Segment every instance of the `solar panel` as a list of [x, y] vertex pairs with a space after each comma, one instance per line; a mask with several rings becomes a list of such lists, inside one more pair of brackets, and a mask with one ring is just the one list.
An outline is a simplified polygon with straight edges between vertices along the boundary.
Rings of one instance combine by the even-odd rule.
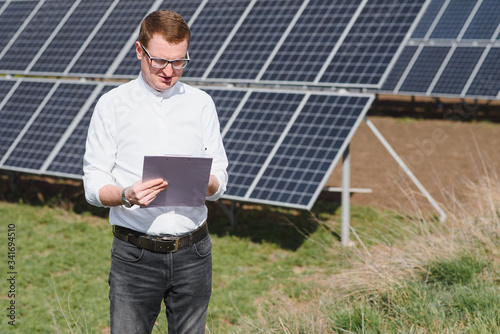
[[500, 48], [491, 48], [489, 51], [473, 81], [467, 92], [466, 96], [480, 96], [492, 98], [496, 97], [500, 90]]
[[250, 3], [250, 0], [235, 0], [231, 1], [223, 0], [217, 0], [208, 2], [191, 26], [192, 36], [190, 47], [190, 56], [193, 60], [186, 69], [183, 76], [188, 77], [202, 77], [219, 50]]
[[130, 0], [122, 0], [118, 2], [97, 33], [90, 42], [69, 72], [73, 74], [88, 75], [104, 75], [108, 70], [130, 37], [142, 20], [144, 16], [148, 13], [153, 3], [153, 0], [144, 0], [140, 1]]
[[433, 94], [456, 95], [460, 95], [462, 91], [484, 50], [484, 48], [474, 47], [463, 47], [461, 48], [457, 48], [453, 54], [432, 91]]
[[478, 10], [468, 28], [463, 37], [465, 39], [488, 39], [492, 38], [494, 33], [496, 29], [500, 23], [500, 2], [497, 0], [483, 0]]
[[2, 105], [3, 101], [6, 97], [10, 90], [11, 90], [15, 83], [14, 81], [2, 81], [4, 80], [0, 81], [0, 108]]
[[228, 171], [231, 184], [224, 197], [229, 199], [282, 205], [292, 207], [310, 209], [366, 112], [374, 97], [367, 95], [355, 95], [292, 93], [252, 92], [242, 109], [235, 118], [224, 138], [226, 150], [230, 164]]
[[228, 158], [231, 163], [228, 169], [228, 173], [231, 180], [231, 186], [226, 193], [231, 196], [243, 197], [261, 169], [266, 159], [269, 155], [304, 97], [302, 94], [264, 92], [254, 92], [248, 99], [243, 108], [231, 125], [228, 132], [224, 136], [224, 144]]
[[466, 0], [454, 0], [449, 3], [441, 18], [429, 38], [444, 38], [453, 39], [458, 37], [460, 32], [464, 26], [475, 5], [476, 5], [476, 1]]
[[433, 80], [442, 63], [448, 54], [450, 47], [424, 47], [418, 57], [410, 72], [409, 73], [399, 91], [402, 92], [416, 92], [425, 93], [429, 87]]
[[21, 71], [27, 68], [33, 59], [33, 57], [43, 45], [47, 39], [52, 33], [71, 6], [72, 2], [50, 1], [45, 1], [28, 24], [0, 60], [0, 69], [11, 71]]
[[475, 1], [463, 0], [446, 1], [442, 0], [432, 0], [417, 26], [410, 39], [405, 43], [405, 48], [386, 79], [381, 91], [391, 91], [396, 94], [403, 93], [415, 95], [469, 97], [496, 97], [500, 88], [494, 75], [498, 75], [498, 69], [493, 57], [498, 53], [494, 50], [498, 47], [496, 39], [500, 33], [500, 2], [492, 0], [479, 0]]
[[320, 82], [353, 85], [378, 86], [383, 76], [422, 7], [426, 0], [408, 0], [404, 1], [396, 0], [374, 0], [368, 2], [365, 6], [323, 75], [321, 77]]
[[[20, 28], [31, 13], [37, 4], [37, 1], [15, 1], [13, 2], [4, 2], [0, 7], [0, 36], [2, 36], [0, 39], [0, 50], [5, 50], [5, 48], [14, 36], [17, 30]], [[3, 53], [4, 52], [0, 52], [0, 58]]]
[[67, 67], [83, 45], [106, 11], [110, 6], [113, 0], [103, 0], [99, 1], [81, 1], [71, 15], [31, 69], [31, 72], [38, 72], [51, 73], [64, 72]]
[[238, 109], [238, 105], [243, 101], [245, 96], [247, 93], [244, 91], [233, 90], [215, 89], [204, 89], [212, 98], [214, 102], [217, 107], [218, 116], [221, 130], [225, 128], [233, 114]]
[[443, 6], [446, 0], [432, 0], [426, 10], [424, 14], [418, 23], [412, 35], [412, 38], [424, 38], [427, 34], [429, 30], [432, 26], [434, 21], [440, 12], [440, 10]]
[[46, 103], [26, 130], [4, 162], [4, 167], [15, 167], [19, 169], [29, 169], [37, 171], [41, 168], [44, 162], [68, 127], [93, 90], [95, 86], [67, 83], [54, 86], [55, 90]]
[[290, 24], [301, 5], [303, 1], [295, 0], [279, 0], [275, 1], [260, 1], [256, 2], [235, 34], [208, 75], [208, 78], [254, 79], [255, 79], [259, 72], [271, 53], [275, 45], [280, 39]]
[[405, 71], [408, 65], [418, 48], [419, 47], [413, 46], [407, 46], [402, 52], [398, 58], [390, 74], [386, 79], [382, 88], [382, 90], [389, 90], [391, 91], [395, 89], [401, 77]]
[[82, 161], [85, 150], [85, 145], [88, 128], [95, 106], [99, 98], [117, 85], [106, 85], [97, 89], [99, 89], [96, 96], [91, 95], [92, 100], [90, 106], [83, 112], [85, 113], [64, 143], [53, 159], [46, 170], [47, 174], [62, 175], [74, 178], [80, 178], [83, 174], [83, 166]]
[[267, 164], [261, 177], [256, 180], [255, 187], [249, 189], [245, 199], [249, 199], [272, 204], [280, 203], [299, 208], [311, 208], [349, 142], [371, 103], [371, 98], [367, 96], [313, 95], [309, 97], [307, 101], [276, 151]]
[[24, 128], [51, 89], [55, 83], [43, 82], [21, 82], [13, 94], [7, 100], [3, 102], [3, 106], [0, 111], [0, 132], [2, 136], [0, 143], [0, 167], [6, 157], [6, 153]]
[[[127, 77], [133, 77], [137, 76], [140, 70], [139, 63], [136, 54], [135, 42], [138, 38], [138, 33], [133, 43], [129, 46], [129, 49], [124, 58], [120, 63], [116, 70], [114, 71], [113, 76], [118, 77], [122, 76]], [[163, 2], [158, 9], [163, 9], [174, 10], [182, 16], [187, 23], [193, 14], [200, 4], [201, 0], [179, 1], [168, 0]]]
[[333, 49], [343, 33], [360, 5], [361, 0], [311, 0], [308, 4], [267, 68], [263, 70], [262, 80], [301, 82], [313, 82]]

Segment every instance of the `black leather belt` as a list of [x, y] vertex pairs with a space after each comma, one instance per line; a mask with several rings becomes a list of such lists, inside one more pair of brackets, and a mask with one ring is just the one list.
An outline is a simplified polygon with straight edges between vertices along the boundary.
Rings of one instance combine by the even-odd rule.
[[208, 235], [208, 226], [206, 221], [201, 227], [194, 231], [182, 236], [153, 236], [138, 232], [134, 230], [119, 226], [113, 224], [113, 233], [116, 238], [132, 244], [140, 248], [155, 252], [164, 253], [175, 252], [180, 248], [190, 245], [190, 238], [192, 243], [196, 243], [204, 238]]

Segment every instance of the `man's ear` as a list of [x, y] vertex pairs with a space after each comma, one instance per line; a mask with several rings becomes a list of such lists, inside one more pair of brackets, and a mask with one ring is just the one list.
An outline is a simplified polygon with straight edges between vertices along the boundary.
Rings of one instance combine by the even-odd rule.
[[140, 42], [138, 41], [137, 40], [135, 44], [136, 48], [136, 55], [139, 60], [141, 60], [143, 56], [142, 52], [142, 48]]

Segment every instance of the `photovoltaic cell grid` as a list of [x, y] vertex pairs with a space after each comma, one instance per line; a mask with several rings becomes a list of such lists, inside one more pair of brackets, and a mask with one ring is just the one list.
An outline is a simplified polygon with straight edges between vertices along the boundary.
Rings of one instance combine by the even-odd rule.
[[404, 83], [400, 89], [403, 92], [416, 92], [425, 93], [432, 82], [442, 63], [450, 51], [450, 47], [424, 47], [421, 52], [420, 55], [405, 80]]
[[46, 171], [48, 174], [63, 175], [75, 178], [80, 178], [83, 174], [83, 158], [85, 151], [85, 142], [86, 140], [88, 127], [96, 104], [99, 98], [104, 94], [117, 86], [113, 85], [106, 85], [100, 89], [99, 93], [85, 113], [62, 147], [48, 167]]
[[312, 0], [308, 4], [270, 64], [263, 72], [262, 80], [270, 80], [300, 82], [313, 82], [325, 63], [332, 50], [339, 41], [341, 36], [360, 5], [361, 0], [336, 0], [332, 1]]
[[[99, 85], [56, 81], [52, 80], [37, 81], [19, 80], [0, 80], [0, 87], [0, 113], [0, 131], [2, 138], [0, 145], [0, 168], [28, 172], [80, 178], [82, 174], [82, 158], [84, 153], [87, 130], [95, 102], [88, 108], [87, 102], [95, 89], [100, 89]], [[102, 91], [108, 91], [113, 85], [104, 87]], [[75, 121], [79, 122], [73, 129], [70, 125]], [[51, 162], [49, 169], [45, 165]]]
[[483, 0], [483, 2], [479, 8], [463, 37], [465, 39], [491, 39], [497, 28], [499, 23], [500, 5], [499, 1], [495, 0]]
[[[55, 83], [41, 82], [21, 82], [13, 94], [9, 97], [7, 101], [2, 102], [3, 106], [0, 110], [0, 132], [2, 135], [0, 142], [0, 160], [4, 160], [7, 152], [16, 139], [21, 133], [50, 90]], [[0, 161], [0, 166], [3, 164]]]
[[477, 1], [465, 0], [454, 0], [449, 3], [441, 18], [433, 30], [430, 36], [431, 39], [438, 38], [449, 39], [453, 39], [457, 38], [464, 25], [471, 13]]
[[231, 163], [228, 169], [228, 173], [231, 180], [231, 186], [225, 194], [242, 198], [256, 178], [266, 160], [304, 97], [303, 94], [291, 94], [267, 92], [256, 92], [251, 95], [224, 137], [224, 144], [228, 158]]
[[193, 60], [185, 70], [183, 76], [188, 77], [203, 77], [205, 72], [226, 40], [236, 24], [250, 3], [250, 0], [216, 0], [207, 2], [200, 16], [199, 15], [191, 26], [192, 35], [190, 46], [190, 56]]
[[278, 0], [274, 1], [264, 1], [256, 2], [252, 9], [238, 30], [209, 74], [207, 78], [255, 79], [264, 64], [270, 55], [273, 49], [285, 32], [303, 2], [302, 0]]
[[154, 0], [143, 0], [139, 1], [133, 0], [121, 0], [114, 8], [109, 16], [83, 52], [69, 72], [72, 74], [105, 74], [113, 63], [138, 25], [139, 25], [143, 18], [149, 11]]
[[22, 2], [3, 2], [0, 6], [0, 36], [2, 36], [0, 39], [0, 50], [4, 50], [4, 49], [19, 28], [24, 22], [35, 7], [38, 1], [24, 1]]
[[345, 40], [322, 76], [319, 82], [344, 83], [354, 85], [378, 85], [393, 58], [422, 7], [424, 0], [401, 1], [397, 0], [374, 0], [368, 2], [360, 14], [354, 25], [350, 30]]
[[500, 2], [495, 0], [470, 1], [460, 0], [447, 1], [441, 0], [432, 0], [423, 16], [383, 85], [381, 91], [390, 91], [396, 94], [438, 96], [486, 98], [487, 99], [496, 98], [499, 94], [500, 88], [499, 67], [495, 58], [499, 56], [500, 44], [498, 37], [500, 30]]
[[412, 35], [412, 38], [424, 38], [432, 25], [435, 19], [446, 0], [432, 0], [429, 4], [426, 11], [424, 16], [420, 19]]
[[101, 0], [99, 1], [84, 1], [80, 2], [60, 30], [47, 47], [33, 66], [30, 71], [35, 73], [40, 72], [44, 73], [59, 72], [65, 72], [71, 61], [76, 55], [110, 6], [113, 0]]
[[484, 48], [472, 47], [467, 48], [463, 47], [455, 50], [446, 67], [439, 77], [439, 79], [432, 91], [432, 93], [439, 94], [453, 94], [461, 91], [467, 82], [468, 79], [479, 59], [484, 52]]
[[246, 91], [230, 90], [204, 89], [213, 99], [217, 109], [221, 131], [226, 127], [235, 110], [237, 110], [238, 106], [241, 102], [246, 94]]
[[497, 95], [500, 90], [500, 48], [492, 48], [488, 53], [482, 64], [469, 89], [466, 95], [473, 96], [481, 96], [492, 97]]
[[310, 209], [322, 189], [353, 135], [371, 103], [371, 97], [365, 96], [333, 96], [311, 95], [274, 155], [251, 193], [250, 198], [271, 203], [287, 203], [292, 206]]
[[0, 81], [0, 107], [2, 102], [14, 85], [16, 83], [13, 81]]
[[60, 84], [40, 111], [37, 116], [26, 130], [22, 137], [16, 145], [14, 150], [8, 157], [4, 163], [4, 167], [16, 167], [20, 169], [24, 169], [39, 170], [45, 161], [80, 110], [83, 105], [89, 97], [94, 87], [89, 85], [73, 84]]
[[398, 57], [397, 61], [394, 65], [389, 76], [386, 79], [382, 88], [382, 90], [394, 90], [399, 81], [406, 69], [410, 61], [414, 55], [417, 50], [417, 46], [407, 46]]
[[51, 1], [45, 1], [40, 7], [28, 24], [0, 60], [0, 69], [24, 71], [32, 60], [47, 39], [52, 33], [72, 4], [71, 2]]
[[[233, 157], [235, 162], [228, 172], [233, 184], [236, 178], [237, 187], [231, 186], [225, 197], [232, 199], [271, 204], [275, 204], [304, 209], [310, 209], [334, 168], [371, 104], [373, 97], [365, 95], [342, 96], [344, 95], [299, 94], [294, 98], [289, 94], [280, 93], [280, 96], [271, 96], [279, 93], [253, 93], [224, 138], [229, 160]], [[259, 116], [261, 112], [260, 101], [268, 99], [283, 101], [277, 108], [283, 112]], [[245, 140], [244, 137], [254, 137], [256, 140]], [[264, 116], [268, 117], [262, 122]]]

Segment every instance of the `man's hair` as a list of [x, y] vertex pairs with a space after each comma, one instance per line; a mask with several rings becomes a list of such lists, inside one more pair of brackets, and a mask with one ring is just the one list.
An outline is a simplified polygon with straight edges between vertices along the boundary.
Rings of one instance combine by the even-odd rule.
[[148, 42], [152, 39], [155, 34], [159, 34], [163, 39], [172, 44], [178, 44], [186, 40], [189, 46], [191, 33], [189, 27], [182, 17], [176, 12], [169, 10], [158, 10], [151, 13], [146, 17], [144, 19], [141, 24], [139, 36], [139, 41], [144, 47], [148, 47]]

